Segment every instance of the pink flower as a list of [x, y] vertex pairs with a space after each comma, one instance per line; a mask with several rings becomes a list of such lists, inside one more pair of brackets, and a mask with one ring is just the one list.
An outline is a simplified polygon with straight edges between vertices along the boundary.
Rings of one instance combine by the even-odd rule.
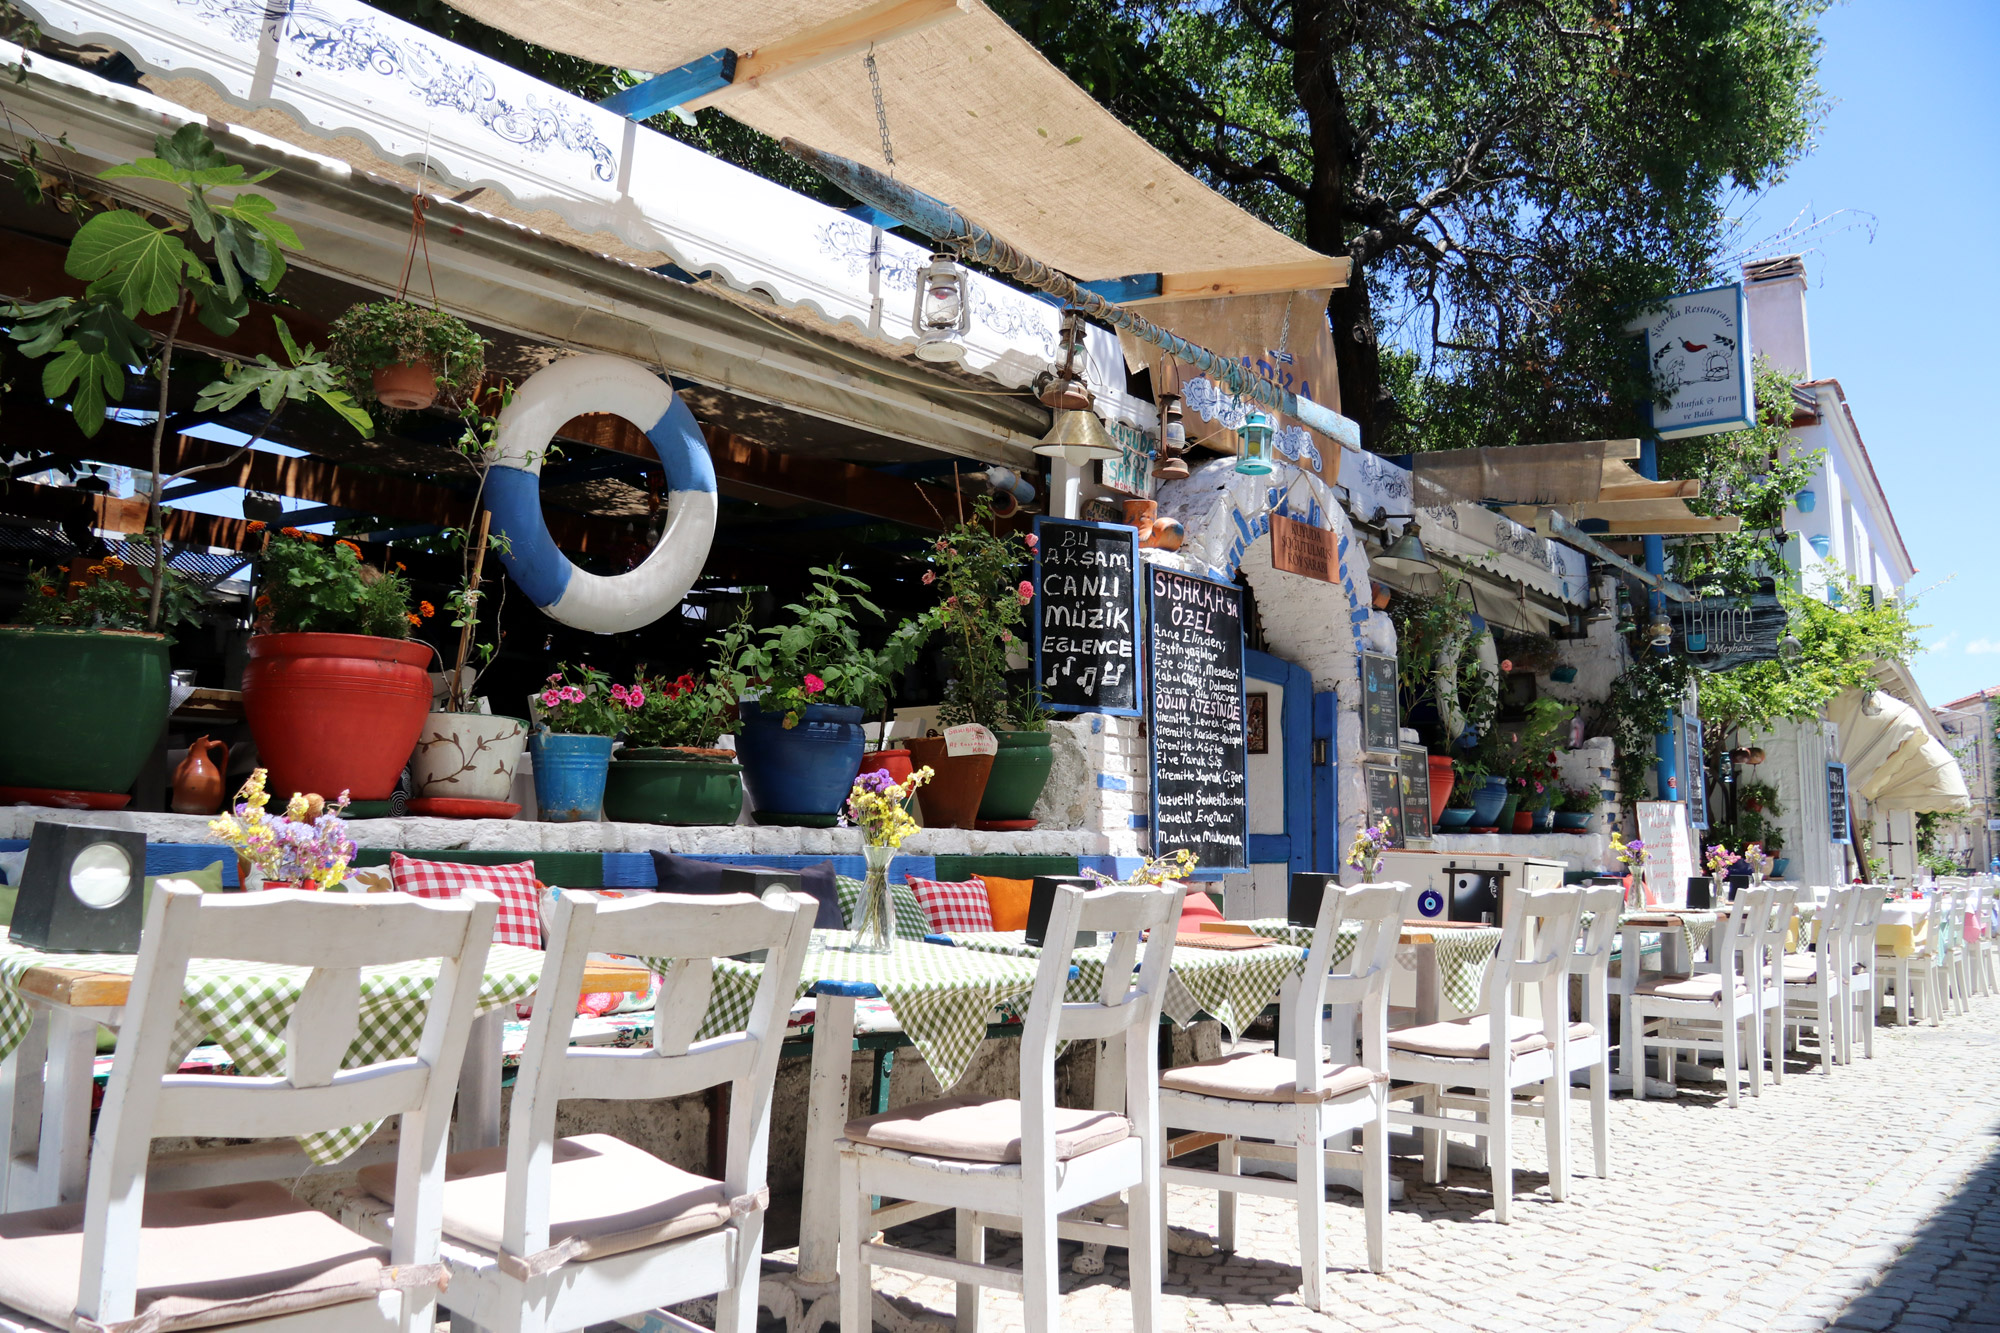
[[804, 678], [803, 687], [806, 693], [815, 694], [826, 690], [825, 682], [815, 674], [807, 673]]
[[635, 686], [628, 693], [626, 701], [628, 706], [636, 709], [643, 706], [646, 700], [644, 689]]
[[1027, 534], [1024, 539], [1026, 545], [1029, 550], [1037, 549], [1039, 542], [1038, 536], [1031, 534]]
[[629, 706], [628, 690], [621, 682], [611, 685], [610, 692], [613, 699], [620, 704]]
[[550, 682], [560, 682], [563, 674], [559, 671], [551, 674], [546, 678]]
[[546, 708], [554, 708], [562, 702], [560, 691], [554, 688], [543, 690], [540, 696], [540, 702]]
[[1007, 630], [1002, 630], [999, 637], [1003, 643], [1011, 643], [1014, 639], [1013, 633]]
[[1029, 581], [1023, 580], [1017, 586], [1017, 594], [1021, 603], [1025, 605], [1032, 601], [1034, 593], [1032, 585]]
[[928, 570], [923, 574], [921, 582], [927, 586], [933, 584], [937, 578], [934, 571]]
[[585, 698], [585, 693], [581, 687], [573, 685], [563, 687], [561, 692], [563, 701], [571, 703], [582, 703]]

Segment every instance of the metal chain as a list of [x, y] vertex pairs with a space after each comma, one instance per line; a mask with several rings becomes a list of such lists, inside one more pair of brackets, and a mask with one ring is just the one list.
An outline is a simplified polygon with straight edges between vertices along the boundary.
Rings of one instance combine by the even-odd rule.
[[870, 84], [884, 158], [890, 177], [894, 179], [895, 165], [889, 127], [887, 121], [883, 93], [872, 42], [864, 60]]
[[1288, 296], [1287, 304], [1285, 308], [1280, 340], [1276, 351], [1280, 354], [1280, 358], [1288, 352], [1289, 334], [1293, 304], [1296, 297], [1295, 293]]

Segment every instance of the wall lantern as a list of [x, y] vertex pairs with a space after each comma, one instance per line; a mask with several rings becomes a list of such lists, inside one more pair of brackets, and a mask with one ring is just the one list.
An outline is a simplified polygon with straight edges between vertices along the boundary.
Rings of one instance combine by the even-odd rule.
[[1654, 619], [1647, 631], [1649, 645], [1658, 648], [1666, 648], [1672, 644], [1672, 628], [1669, 621], [1662, 615]]
[[1157, 480], [1164, 481], [1184, 479], [1191, 473], [1185, 458], [1188, 446], [1186, 438], [1181, 394], [1163, 393], [1158, 396], [1161, 436], [1160, 451], [1151, 475]]
[[145, 837], [142, 833], [38, 821], [34, 827], [9, 932], [10, 941], [42, 951], [60, 953], [137, 953], [144, 920]]
[[1235, 467], [1236, 473], [1248, 475], [1267, 475], [1273, 471], [1273, 427], [1270, 419], [1263, 411], [1252, 412], [1237, 433], [1241, 442], [1241, 452]]
[[1093, 399], [1077, 367], [1084, 336], [1084, 321], [1080, 310], [1065, 310], [1062, 328], [1062, 363], [1037, 397], [1054, 412], [1052, 429], [1034, 449], [1037, 454], [1060, 458], [1074, 466], [1118, 458], [1119, 451], [1095, 413]]
[[964, 354], [963, 340], [970, 328], [970, 304], [966, 274], [949, 253], [935, 253], [919, 275], [913, 323], [921, 338], [913, 353], [918, 359], [931, 362], [949, 362], [961, 360]]

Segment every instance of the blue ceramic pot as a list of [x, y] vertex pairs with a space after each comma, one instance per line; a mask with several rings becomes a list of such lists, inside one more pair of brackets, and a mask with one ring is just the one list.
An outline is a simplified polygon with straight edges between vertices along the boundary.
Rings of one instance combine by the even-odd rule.
[[1553, 813], [1553, 827], [1558, 830], [1584, 831], [1589, 828], [1592, 815], [1588, 813], [1564, 812]]
[[1789, 857], [1778, 857], [1773, 859], [1772, 878], [1783, 878], [1787, 873], [1789, 866]]
[[1551, 830], [1552, 801], [1544, 803], [1531, 811], [1532, 819], [1532, 831], [1539, 833], [1547, 832]]
[[825, 817], [837, 815], [858, 771], [865, 746], [861, 708], [830, 705], [808, 705], [794, 728], [783, 727], [783, 713], [764, 713], [754, 699], [740, 701], [741, 722], [735, 740], [753, 813]]
[[604, 794], [613, 743], [610, 737], [537, 731], [530, 736], [529, 745], [539, 817], [542, 822], [595, 822], [601, 819]]
[[1474, 796], [1473, 812], [1469, 823], [1473, 827], [1486, 828], [1496, 825], [1499, 814], [1509, 795], [1504, 777], [1488, 776]]
[[1472, 823], [1475, 812], [1475, 807], [1465, 807], [1459, 808], [1447, 807], [1441, 814], [1436, 831], [1443, 832], [1461, 831]]

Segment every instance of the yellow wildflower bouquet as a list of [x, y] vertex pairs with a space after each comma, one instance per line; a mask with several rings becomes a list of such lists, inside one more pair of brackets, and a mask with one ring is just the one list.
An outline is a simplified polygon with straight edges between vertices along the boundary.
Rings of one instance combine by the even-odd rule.
[[873, 846], [899, 847], [906, 837], [920, 828], [906, 808], [906, 801], [935, 775], [933, 770], [927, 766], [917, 769], [899, 785], [885, 771], [877, 770], [858, 774], [846, 803], [846, 821], [863, 830], [865, 842]]

